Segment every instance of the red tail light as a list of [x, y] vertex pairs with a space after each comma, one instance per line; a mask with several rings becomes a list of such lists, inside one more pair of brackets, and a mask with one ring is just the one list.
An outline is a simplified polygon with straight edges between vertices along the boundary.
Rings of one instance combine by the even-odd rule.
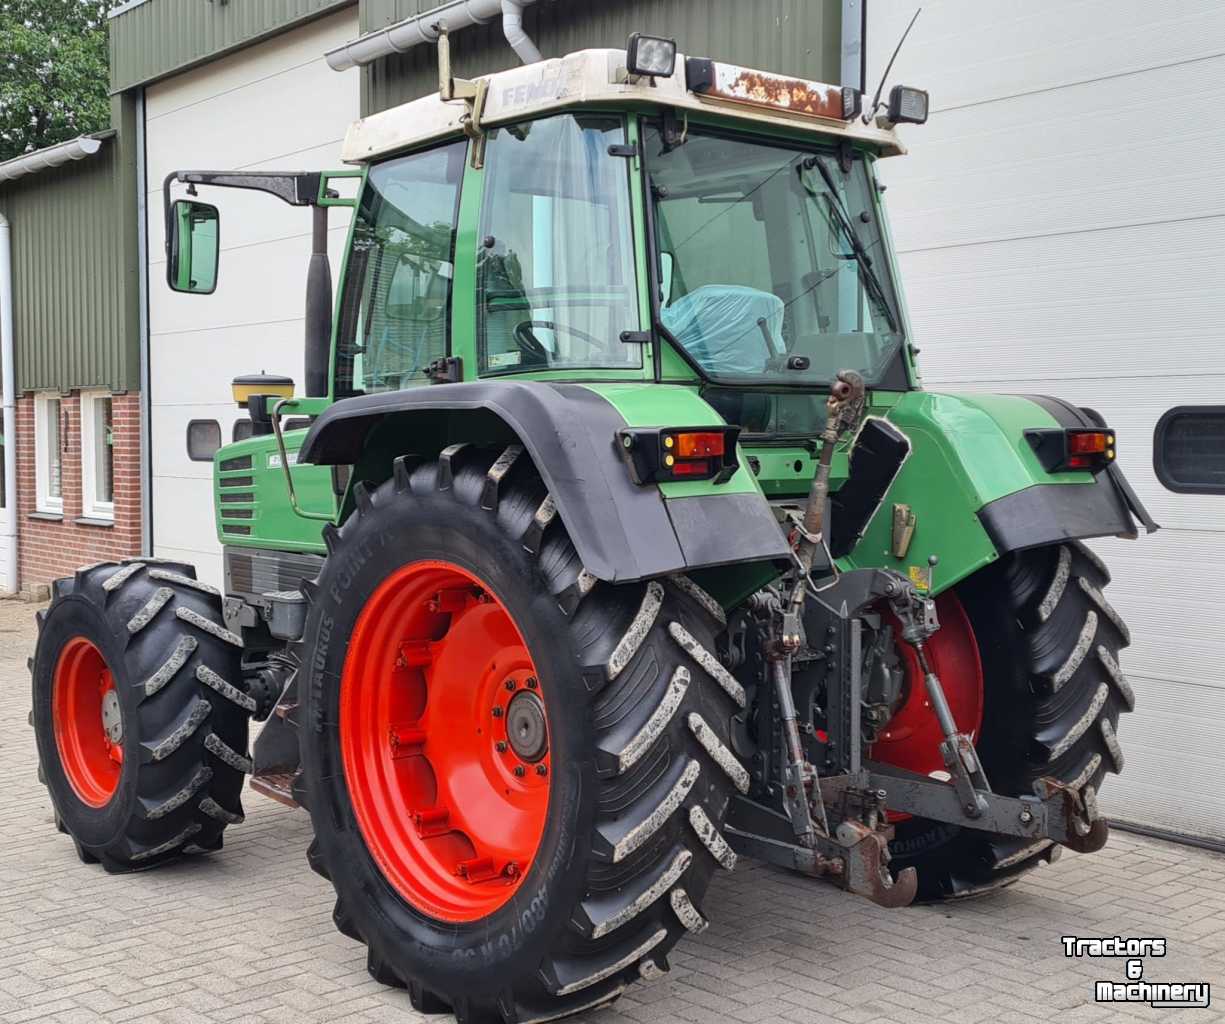
[[723, 432], [685, 432], [664, 436], [665, 447], [670, 447], [669, 442], [674, 440], [676, 457], [683, 459], [725, 455], [725, 438]]
[[683, 479], [688, 480], [714, 479], [716, 483], [725, 482], [734, 474], [739, 465], [736, 454], [736, 444], [740, 428], [731, 426], [684, 428], [630, 428], [617, 432], [617, 447], [627, 459], [633, 479], [639, 484]]
[[1116, 459], [1114, 430], [1098, 428], [1071, 428], [1065, 429], [1051, 428], [1026, 430], [1025, 435], [1044, 468], [1051, 473], [1073, 471], [1099, 472]]

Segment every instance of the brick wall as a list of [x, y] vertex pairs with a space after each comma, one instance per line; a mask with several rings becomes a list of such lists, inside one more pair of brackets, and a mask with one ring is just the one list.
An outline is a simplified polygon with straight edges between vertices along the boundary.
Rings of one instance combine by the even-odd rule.
[[16, 399], [16, 443], [18, 507], [19, 587], [30, 593], [84, 564], [140, 554], [141, 539], [139, 463], [139, 396], [135, 393], [112, 396], [114, 513], [113, 526], [79, 522], [83, 514], [82, 491], [81, 410], [79, 391], [61, 397], [61, 440], [63, 516], [52, 521], [36, 511], [35, 440], [35, 399], [32, 393]]

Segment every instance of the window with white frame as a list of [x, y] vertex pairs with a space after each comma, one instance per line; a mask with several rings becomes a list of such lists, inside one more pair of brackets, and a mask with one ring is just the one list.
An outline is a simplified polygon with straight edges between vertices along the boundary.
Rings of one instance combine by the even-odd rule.
[[114, 519], [113, 397], [106, 391], [82, 391], [81, 397], [82, 515], [89, 518]]
[[41, 394], [35, 400], [36, 510], [42, 513], [63, 514], [62, 482], [63, 452], [62, 415], [62, 403], [59, 395]]

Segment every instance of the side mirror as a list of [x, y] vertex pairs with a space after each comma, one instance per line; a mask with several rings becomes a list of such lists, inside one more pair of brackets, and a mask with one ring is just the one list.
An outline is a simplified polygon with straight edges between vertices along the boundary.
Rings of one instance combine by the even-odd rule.
[[215, 206], [188, 200], [176, 200], [172, 207], [169, 227], [167, 280], [171, 289], [184, 293], [210, 294], [216, 289], [219, 251], [219, 212]]

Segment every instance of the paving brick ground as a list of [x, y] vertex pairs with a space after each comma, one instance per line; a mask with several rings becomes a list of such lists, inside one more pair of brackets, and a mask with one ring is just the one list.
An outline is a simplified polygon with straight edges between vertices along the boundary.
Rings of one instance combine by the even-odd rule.
[[[1069, 854], [1002, 894], [958, 905], [886, 911], [830, 888], [765, 866], [749, 864], [718, 880], [704, 902], [713, 927], [679, 946], [666, 979], [634, 988], [613, 1008], [585, 1018], [594, 1024], [719, 1021], [872, 1024], [1133, 1021], [1225, 1021], [1225, 856], [1115, 833], [1106, 851], [1085, 858]], [[405, 993], [386, 989], [367, 978], [364, 949], [333, 930], [331, 887], [306, 867], [307, 817], [249, 793], [246, 824], [228, 831], [224, 852], [149, 873], [114, 877], [78, 862], [67, 838], [54, 831], [50, 803], [36, 777], [26, 658], [33, 644], [32, 606], [0, 600], [0, 945], [0, 1021], [112, 1022], [417, 1022]], [[1209, 1010], [1100, 1007], [1091, 1000], [1094, 979], [1123, 980], [1123, 961], [1065, 960], [1059, 940], [1063, 934], [1167, 937], [1167, 957], [1148, 960], [1146, 977], [1156, 980], [1209, 980], [1217, 990]]]

